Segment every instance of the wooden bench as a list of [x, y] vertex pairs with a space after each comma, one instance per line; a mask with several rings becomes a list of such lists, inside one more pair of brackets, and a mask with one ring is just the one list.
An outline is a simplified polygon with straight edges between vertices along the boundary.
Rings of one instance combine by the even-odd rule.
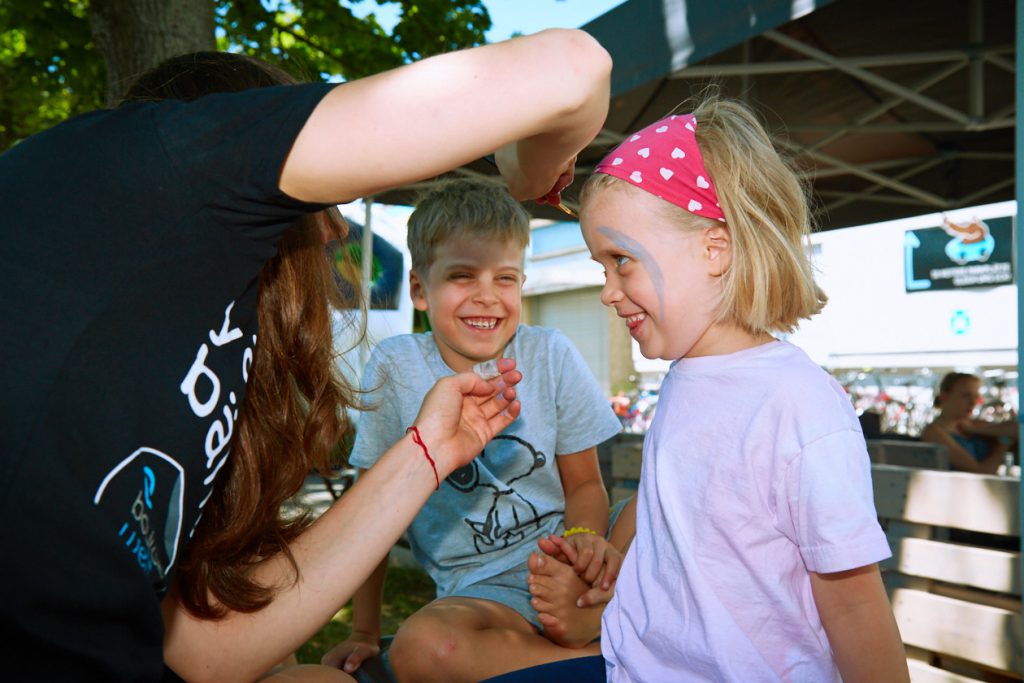
[[908, 656], [913, 683], [964, 683], [970, 681], [1017, 681], [1024, 677], [1024, 624], [1021, 612], [1020, 483], [1018, 479], [873, 463], [874, 496], [879, 519], [888, 536], [894, 557], [882, 563], [883, 575]]
[[643, 435], [635, 434], [624, 434], [610, 447], [611, 459], [611, 477], [612, 485], [609, 492], [611, 504], [613, 504], [637, 494], [641, 471]]
[[944, 470], [950, 470], [950, 459], [948, 446], [943, 445], [917, 441], [881, 439], [867, 439], [867, 447], [872, 463], [896, 465], [910, 467]]

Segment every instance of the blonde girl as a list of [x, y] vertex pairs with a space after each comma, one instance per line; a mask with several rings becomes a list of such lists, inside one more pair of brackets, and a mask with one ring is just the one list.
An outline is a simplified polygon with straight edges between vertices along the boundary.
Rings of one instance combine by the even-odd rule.
[[[908, 681], [902, 643], [875, 563], [891, 555], [873, 505], [869, 460], [858, 421], [841, 387], [796, 347], [775, 337], [821, 309], [827, 299], [815, 284], [804, 246], [810, 219], [804, 189], [752, 113], [740, 103], [707, 98], [689, 114], [666, 117], [630, 136], [601, 162], [582, 193], [581, 228], [593, 259], [606, 269], [602, 303], [615, 309], [646, 357], [674, 361], [661, 387], [658, 411], [645, 440], [634, 537], [602, 621], [602, 676], [586, 658], [562, 666], [592, 667], [590, 676], [572, 680], [794, 682]], [[530, 677], [503, 680], [547, 680], [552, 676], [542, 673]]]

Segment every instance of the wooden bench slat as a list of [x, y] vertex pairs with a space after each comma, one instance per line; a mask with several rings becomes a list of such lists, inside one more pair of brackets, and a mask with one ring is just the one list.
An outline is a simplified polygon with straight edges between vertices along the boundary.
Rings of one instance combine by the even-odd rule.
[[893, 611], [903, 639], [906, 644], [949, 655], [993, 668], [1018, 674], [1024, 673], [1024, 654], [1020, 651], [1024, 640], [1024, 623], [1020, 614], [1003, 609], [970, 603], [917, 590], [900, 588], [894, 591], [892, 597]]
[[1009, 536], [1020, 536], [1020, 480], [969, 473], [917, 469], [877, 464], [872, 466], [875, 503], [878, 517]]
[[640, 479], [642, 456], [642, 443], [628, 443], [626, 444], [617, 444], [612, 447], [612, 477], [617, 480], [636, 480]]
[[976, 679], [967, 677], [951, 672], [931, 666], [923, 662], [912, 660], [908, 660], [911, 682], [914, 683], [982, 683]]
[[867, 441], [867, 447], [871, 461], [875, 463], [911, 467], [949, 470], [950, 466], [949, 448], [945, 445], [921, 442], [879, 439], [872, 439]]
[[893, 557], [881, 563], [883, 567], [900, 573], [1002, 593], [1021, 596], [1021, 553], [1012, 552], [895, 535], [890, 533], [888, 537]]

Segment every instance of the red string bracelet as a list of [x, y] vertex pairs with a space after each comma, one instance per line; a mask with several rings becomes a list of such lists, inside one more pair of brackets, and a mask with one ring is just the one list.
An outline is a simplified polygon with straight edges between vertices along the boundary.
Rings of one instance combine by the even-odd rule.
[[439, 490], [440, 483], [435, 461], [433, 459], [430, 455], [426, 445], [423, 441], [416, 426], [412, 426], [406, 429], [407, 434], [411, 432], [413, 433], [413, 441], [421, 447], [426, 458], [430, 463], [434, 471], [435, 477], [437, 484], [435, 490]]

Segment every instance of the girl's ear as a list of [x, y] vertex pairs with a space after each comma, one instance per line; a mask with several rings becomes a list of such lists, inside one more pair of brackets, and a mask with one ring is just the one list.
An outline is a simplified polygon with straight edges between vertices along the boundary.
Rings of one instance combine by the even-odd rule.
[[717, 225], [705, 229], [703, 235], [703, 252], [704, 260], [707, 266], [709, 275], [718, 277], [727, 272], [731, 264], [732, 254], [732, 248], [731, 233], [725, 225]]
[[421, 279], [418, 273], [414, 270], [410, 270], [409, 276], [410, 288], [410, 295], [415, 309], [426, 312], [429, 308], [426, 296], [426, 285]]

